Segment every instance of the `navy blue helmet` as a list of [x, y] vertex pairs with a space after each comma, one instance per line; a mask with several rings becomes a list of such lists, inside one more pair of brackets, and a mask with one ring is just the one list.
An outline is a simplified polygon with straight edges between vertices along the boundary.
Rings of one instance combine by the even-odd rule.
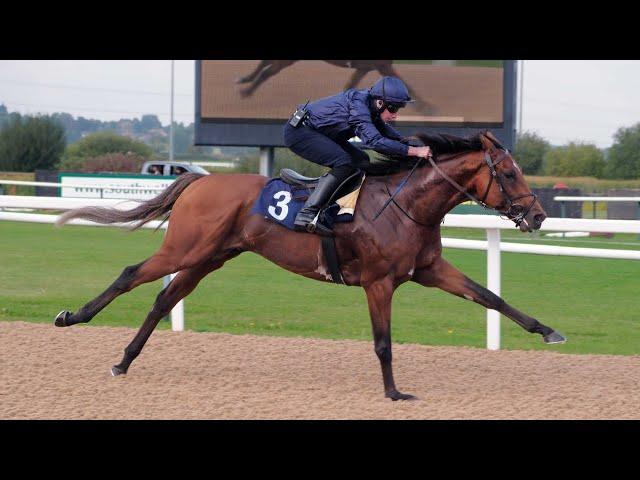
[[414, 101], [410, 96], [407, 87], [399, 78], [391, 76], [384, 76], [371, 87], [370, 92], [371, 96], [374, 98], [383, 100], [386, 104], [404, 104], [414, 102]]

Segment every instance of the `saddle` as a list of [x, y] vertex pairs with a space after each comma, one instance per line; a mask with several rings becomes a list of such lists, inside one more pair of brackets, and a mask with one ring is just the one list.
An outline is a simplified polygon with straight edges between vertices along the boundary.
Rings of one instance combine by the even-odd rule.
[[[346, 208], [351, 208], [351, 214], [355, 205], [355, 199], [353, 199], [353, 207], [351, 207], [350, 202], [349, 195], [355, 192], [361, 187], [365, 172], [358, 170], [356, 172], [343, 181], [341, 185], [334, 191], [327, 204], [337, 203], [344, 209], [345, 203], [350, 205]], [[307, 177], [300, 174], [291, 169], [285, 168], [280, 170], [280, 179], [290, 185], [311, 191], [316, 188], [320, 177]]]
[[311, 188], [315, 187], [320, 177], [306, 177], [298, 173], [291, 169], [283, 168], [280, 172], [280, 178], [287, 183], [296, 186], [301, 186], [307, 188]]
[[[291, 230], [295, 230], [294, 225], [294, 219], [311, 193], [318, 186], [319, 178], [306, 177], [290, 169], [284, 169], [280, 170], [280, 176], [272, 179], [267, 183], [258, 197], [250, 213], [257, 213]], [[352, 221], [360, 189], [364, 181], [365, 172], [357, 170], [338, 187], [320, 213], [323, 223], [331, 228], [335, 222], [348, 222]], [[335, 283], [344, 284], [340, 269], [334, 238], [322, 236], [321, 240], [323, 253], [332, 279]]]

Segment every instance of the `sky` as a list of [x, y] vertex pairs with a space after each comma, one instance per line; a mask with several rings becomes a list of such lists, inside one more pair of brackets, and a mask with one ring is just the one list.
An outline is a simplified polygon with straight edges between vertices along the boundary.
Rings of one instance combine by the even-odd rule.
[[[171, 61], [104, 61], [55, 61], [10, 61], [0, 60], [0, 104], [4, 103], [10, 111], [25, 113], [43, 113], [68, 112], [75, 116], [105, 120], [139, 117], [144, 114], [157, 114], [164, 126], [169, 123], [170, 111]], [[611, 146], [614, 134], [618, 128], [640, 122], [640, 61], [602, 61], [524, 60], [524, 69], [522, 104], [522, 130], [537, 133], [555, 145], [561, 145], [571, 141], [583, 141], [604, 148]], [[175, 65], [175, 88], [174, 120], [187, 124], [194, 121], [195, 66], [193, 60], [176, 60]]]

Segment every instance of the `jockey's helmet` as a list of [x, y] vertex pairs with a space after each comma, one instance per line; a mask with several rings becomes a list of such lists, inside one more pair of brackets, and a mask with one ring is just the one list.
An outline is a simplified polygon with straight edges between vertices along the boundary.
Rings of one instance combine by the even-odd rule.
[[370, 89], [370, 94], [373, 98], [383, 100], [387, 104], [398, 104], [404, 107], [404, 104], [414, 102], [414, 101], [410, 96], [407, 88], [403, 81], [396, 77], [390, 76], [385, 76], [376, 82]]

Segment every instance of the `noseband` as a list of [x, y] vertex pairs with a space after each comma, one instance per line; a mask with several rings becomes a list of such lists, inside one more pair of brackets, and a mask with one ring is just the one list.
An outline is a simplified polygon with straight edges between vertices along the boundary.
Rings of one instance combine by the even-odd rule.
[[[494, 164], [488, 151], [485, 151], [485, 160], [490, 172], [490, 179], [483, 197], [479, 200], [469, 193], [440, 169], [434, 161], [432, 157], [427, 158], [436, 171], [453, 186], [471, 200], [487, 209], [495, 210], [508, 219], [513, 221], [519, 227], [522, 222], [528, 225], [525, 218], [533, 206], [538, 196], [533, 193], [526, 194], [515, 197], [510, 197], [503, 185], [503, 175], [497, 172], [495, 167], [505, 159], [509, 153], [505, 148], [502, 154]], [[508, 203], [508, 207], [506, 211], [501, 210], [491, 207], [485, 203], [487, 197], [494, 179], [498, 184], [501, 193], [506, 199]], [[526, 208], [514, 201], [532, 196], [532, 200]]]

